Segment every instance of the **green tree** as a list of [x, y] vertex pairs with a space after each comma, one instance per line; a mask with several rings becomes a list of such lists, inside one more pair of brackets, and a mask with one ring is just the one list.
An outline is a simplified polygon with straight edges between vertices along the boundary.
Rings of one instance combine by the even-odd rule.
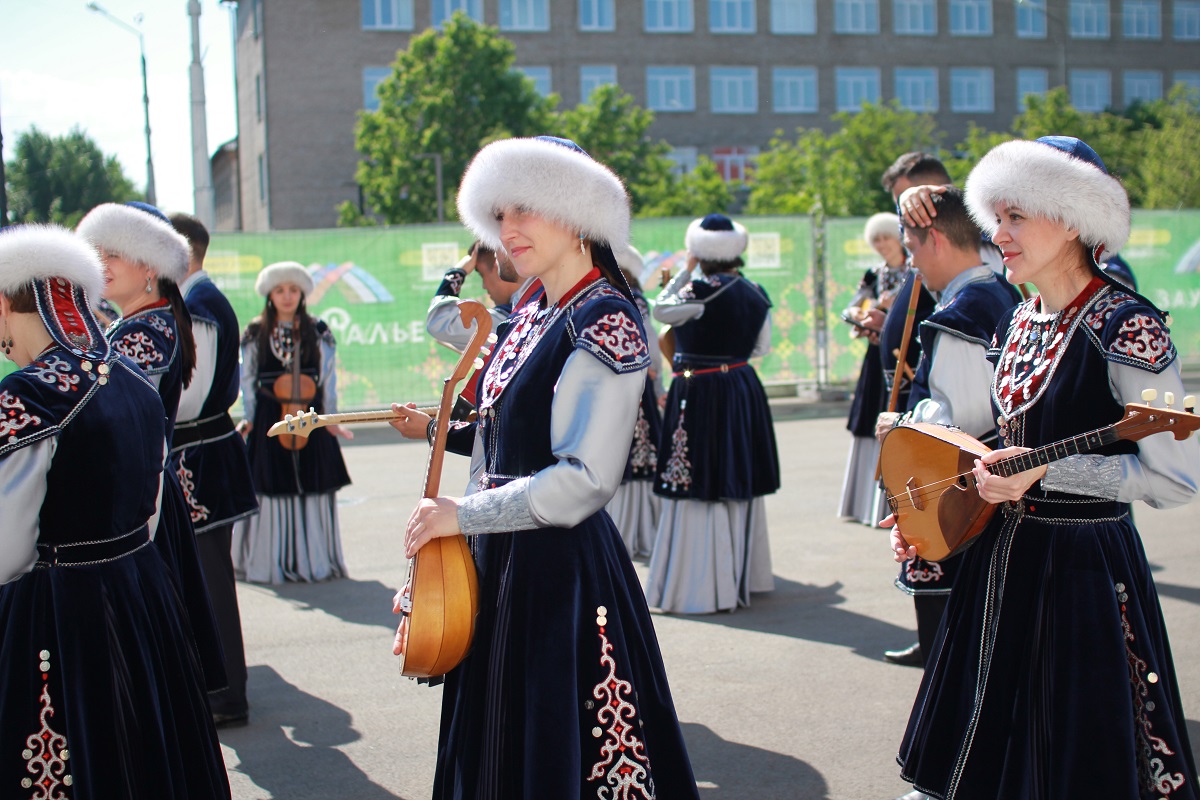
[[1200, 110], [1197, 106], [1194, 91], [1190, 92], [1185, 86], [1177, 84], [1166, 100], [1150, 104], [1159, 125], [1146, 128], [1142, 133], [1142, 153], [1138, 163], [1140, 180], [1143, 192], [1138, 205], [1145, 208], [1200, 208], [1200, 182], [1195, 179], [1195, 170], [1186, 166], [1194, 164], [1200, 149]]
[[[362, 157], [355, 172], [368, 209], [388, 224], [435, 221], [437, 204], [435, 163], [421, 154], [441, 154], [447, 217], [454, 218], [453, 194], [468, 163], [482, 145], [497, 138], [543, 134], [556, 99], [539, 97], [531, 81], [513, 69], [515, 47], [493, 28], [479, 24], [457, 11], [441, 30], [431, 29], [410, 39], [409, 49], [398, 52], [391, 75], [378, 86], [379, 110], [360, 113], [356, 128], [356, 146]], [[352, 203], [339, 207], [340, 224], [357, 224], [363, 221]]]
[[696, 167], [685, 175], [677, 176], [668, 172], [653, 191], [654, 198], [642, 211], [641, 215], [646, 217], [703, 216], [709, 213], [725, 213], [734, 199], [733, 187], [726, 182], [711, 159], [702, 156], [697, 159]]
[[14, 149], [15, 157], [5, 166], [10, 220], [15, 223], [48, 222], [74, 227], [87, 211], [104, 202], [123, 202], [141, 198], [115, 156], [105, 156], [96, 143], [77, 127], [64, 136], [54, 137], [32, 127], [19, 136]]

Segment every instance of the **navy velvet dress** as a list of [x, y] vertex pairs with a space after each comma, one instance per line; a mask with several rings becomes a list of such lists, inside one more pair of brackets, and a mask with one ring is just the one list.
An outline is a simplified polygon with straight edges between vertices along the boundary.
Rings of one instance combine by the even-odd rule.
[[[652, 621], [624, 543], [604, 507], [603, 488], [541, 495], [551, 504], [595, 509], [576, 525], [536, 527], [527, 520], [505, 531], [479, 534], [472, 539], [480, 581], [479, 610], [472, 649], [465, 661], [446, 676], [434, 796], [440, 800], [487, 800], [605, 798], [696, 798], [698, 794], [674, 709]], [[480, 491], [461, 502], [487, 509], [496, 497], [577, 468], [600, 476], [599, 487], [618, 485], [636, 409], [630, 400], [625, 417], [609, 419], [616, 404], [606, 401], [606, 386], [620, 379], [641, 381], [648, 360], [635, 308], [594, 272], [552, 308], [531, 304], [515, 311], [492, 357], [480, 389], [479, 425], [464, 428], [482, 438], [486, 460]], [[581, 450], [563, 442], [566, 429], [577, 432]], [[503, 530], [490, 514], [483, 513], [492, 530]], [[585, 388], [576, 382], [584, 372], [592, 382]]]
[[[1190, 500], [1200, 479], [1200, 449], [1194, 440], [1178, 442], [1164, 433], [1135, 442], [1118, 442], [1090, 455], [1074, 456], [1029, 489], [1021, 502], [1001, 505], [989, 526], [966, 552], [898, 756], [904, 778], [936, 798], [1026, 800], [1036, 798], [1197, 798], [1197, 777], [1157, 593], [1126, 498], [1165, 506]], [[1063, 313], [1037, 314], [1035, 297], [1001, 319], [993, 395], [1002, 446], [1038, 447], [1111, 424], [1121, 418], [1125, 402], [1140, 402], [1136, 389], [1150, 384], [1182, 393], [1175, 352], [1159, 315], [1138, 299], [1096, 279]]]
[[149, 800], [229, 798], [229, 789], [219, 743], [213, 728], [190, 622], [173, 572], [149, 540], [147, 521], [154, 512], [163, 462], [164, 414], [157, 392], [133, 363], [115, 352], [79, 355], [56, 346], [0, 383], [0, 518], [5, 521], [6, 548], [29, 546], [32, 568], [0, 587], [0, 788], [4, 798], [140, 799]]

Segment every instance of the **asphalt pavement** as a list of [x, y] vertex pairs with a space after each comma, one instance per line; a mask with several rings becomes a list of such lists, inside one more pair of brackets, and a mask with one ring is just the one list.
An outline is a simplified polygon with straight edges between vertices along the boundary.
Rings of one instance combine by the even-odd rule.
[[[898, 775], [895, 753], [919, 682], [920, 670], [885, 663], [881, 653], [916, 641], [912, 601], [892, 586], [896, 571], [885, 532], [835, 517], [850, 438], [844, 426], [845, 403], [775, 401], [783, 489], [766, 500], [776, 591], [755, 596], [749, 609], [703, 616], [655, 615], [655, 626], [703, 800], [887, 800], [909, 791]], [[441, 691], [401, 677], [391, 647], [395, 622], [390, 597], [407, 577], [400, 532], [421, 491], [427, 451], [423, 444], [405, 442], [385, 426], [362, 426], [344, 452], [354, 484], [339, 494], [343, 542], [350, 578], [318, 584], [238, 585], [249, 669], [250, 724], [220, 733], [235, 800], [425, 799], [431, 795]], [[1200, 759], [1200, 530], [1196, 503], [1164, 512], [1141, 505], [1135, 511], [1162, 600], [1193, 745]], [[459, 494], [466, 481], [466, 459], [448, 455], [442, 492]]]

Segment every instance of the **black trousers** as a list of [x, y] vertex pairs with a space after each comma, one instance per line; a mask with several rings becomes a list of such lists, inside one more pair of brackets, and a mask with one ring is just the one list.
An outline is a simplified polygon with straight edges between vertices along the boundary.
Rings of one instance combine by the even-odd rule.
[[950, 596], [948, 592], [939, 594], [914, 594], [914, 601], [917, 619], [918, 638], [925, 667], [933, 655], [933, 648], [939, 626]]
[[231, 555], [232, 524], [210, 529], [197, 535], [197, 550], [205, 578], [225, 658], [225, 668], [229, 684], [227, 688], [210, 693], [209, 700], [214, 713], [241, 713], [247, 709], [246, 688], [247, 674], [235, 579]]

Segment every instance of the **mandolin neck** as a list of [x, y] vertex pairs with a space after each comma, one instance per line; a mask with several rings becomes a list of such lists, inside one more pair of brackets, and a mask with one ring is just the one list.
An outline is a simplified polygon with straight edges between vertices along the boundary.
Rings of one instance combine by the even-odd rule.
[[1069, 456], [1092, 452], [1106, 445], [1114, 443], [1121, 438], [1115, 426], [1111, 425], [1019, 454], [988, 465], [988, 472], [994, 475], [1009, 477], [1018, 473], [1030, 470]]

